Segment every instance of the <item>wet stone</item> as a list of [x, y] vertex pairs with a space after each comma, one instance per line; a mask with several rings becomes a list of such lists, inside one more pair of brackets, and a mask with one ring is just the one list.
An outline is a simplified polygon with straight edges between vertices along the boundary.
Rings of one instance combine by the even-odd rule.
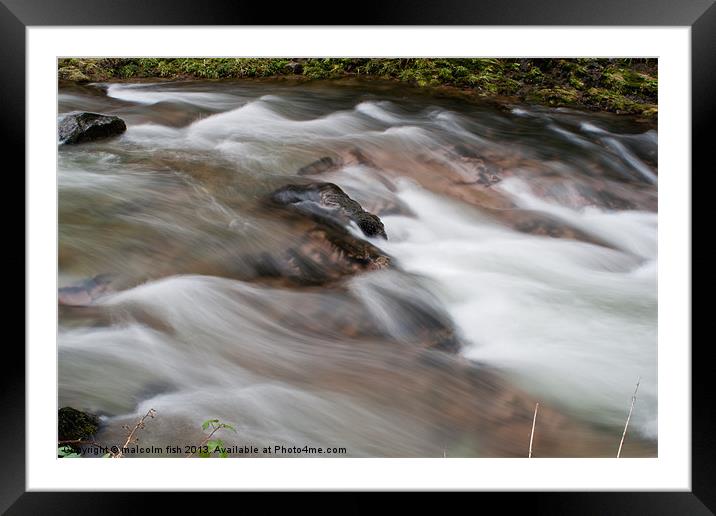
[[332, 183], [312, 183], [304, 185], [287, 185], [273, 192], [270, 196], [270, 200], [275, 204], [291, 210], [324, 224], [343, 226], [352, 222], [356, 224], [366, 236], [387, 238], [383, 224], [377, 216], [365, 211], [358, 202], [352, 199], [336, 185]]
[[125, 123], [120, 117], [87, 112], [68, 113], [60, 121], [58, 125], [58, 135], [60, 143], [65, 144], [76, 144], [103, 139], [122, 134], [127, 128]]

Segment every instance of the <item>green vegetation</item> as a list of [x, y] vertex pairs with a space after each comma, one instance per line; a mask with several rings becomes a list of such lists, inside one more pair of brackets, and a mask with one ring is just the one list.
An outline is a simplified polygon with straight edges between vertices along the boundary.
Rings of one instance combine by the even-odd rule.
[[[68, 407], [59, 410], [60, 425], [57, 452], [57, 458], [75, 458], [83, 456], [81, 446], [85, 445], [101, 447], [100, 443], [87, 439], [97, 430], [98, 424], [96, 417]], [[222, 422], [218, 419], [208, 419], [202, 423], [201, 427], [204, 432], [210, 431], [198, 445], [186, 446], [191, 451], [186, 457], [198, 456], [204, 458], [208, 458], [217, 455], [223, 459], [229, 456], [224, 440], [213, 437], [221, 430], [230, 430], [237, 433], [236, 428], [230, 424]], [[113, 446], [111, 450], [103, 454], [102, 458], [122, 458], [128, 446], [138, 443], [139, 439], [135, 435], [138, 431], [145, 429], [145, 419], [155, 417], [156, 413], [155, 409], [151, 409], [138, 420], [132, 429], [127, 425], [122, 426], [128, 431], [126, 440], [122, 447]], [[67, 428], [70, 423], [72, 432], [68, 432]]]
[[269, 77], [287, 73], [286, 66], [290, 60], [286, 59], [246, 58], [118, 58], [85, 59], [65, 58], [58, 61], [58, 71], [60, 80], [77, 82], [104, 81], [118, 79], [157, 78], [178, 78], [211, 79]]
[[[236, 432], [236, 429], [232, 425], [220, 422], [218, 419], [211, 419], [203, 422], [202, 427], [203, 432], [211, 429], [210, 434], [206, 437], [198, 447], [197, 451], [200, 457], [205, 458], [211, 457], [213, 453], [218, 453], [219, 457], [223, 458], [227, 458], [228, 454], [223, 440], [219, 439], [212, 439], [215, 433], [222, 429], [227, 429]], [[192, 452], [189, 456], [195, 455]]]
[[64, 445], [62, 446], [58, 446], [57, 454], [58, 458], [74, 458], [81, 457], [81, 454], [75, 451], [71, 446]]
[[302, 80], [335, 79], [346, 77], [368, 77], [399, 81], [420, 87], [441, 89], [481, 97], [514, 97], [525, 101], [557, 106], [572, 106], [652, 117], [657, 115], [658, 68], [656, 59], [609, 59], [605, 58], [563, 59], [550, 58], [534, 59], [472, 58], [434, 59], [413, 58], [409, 59], [321, 58], [297, 59], [251, 58], [124, 58], [79, 59], [59, 59], [58, 74], [60, 80], [79, 82], [138, 79], [143, 78], [202, 79], [290, 77]]

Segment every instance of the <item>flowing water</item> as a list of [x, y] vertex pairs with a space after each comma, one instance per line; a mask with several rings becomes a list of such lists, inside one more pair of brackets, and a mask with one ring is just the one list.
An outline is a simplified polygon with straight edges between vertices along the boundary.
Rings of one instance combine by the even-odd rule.
[[[202, 442], [201, 422], [214, 417], [237, 427], [219, 434], [228, 445], [346, 448], [333, 456], [526, 457], [536, 401], [540, 403], [534, 438], [534, 456], [615, 456], [637, 379], [640, 384], [623, 455], [657, 455], [657, 131], [641, 122], [612, 115], [562, 109], [470, 102], [387, 83], [222, 81], [94, 85], [59, 89], [59, 115], [76, 110], [115, 114], [127, 121], [128, 131], [115, 139], [59, 147], [59, 287], [73, 286], [101, 274], [110, 284], [87, 306], [59, 306], [59, 404], [103, 415], [98, 442], [124, 443], [124, 426], [154, 407], [158, 414], [140, 433], [141, 446], [180, 446]], [[324, 284], [298, 284], [258, 275], [257, 257], [277, 257], [305, 241], [306, 224], [269, 208], [262, 200], [279, 186], [317, 182], [333, 182], [384, 222], [387, 239], [365, 237], [355, 226], [348, 229], [355, 239], [367, 239], [392, 258], [393, 267], [348, 274]], [[447, 350], [429, 346], [437, 328], [459, 344]], [[323, 158], [323, 166], [300, 169]]]

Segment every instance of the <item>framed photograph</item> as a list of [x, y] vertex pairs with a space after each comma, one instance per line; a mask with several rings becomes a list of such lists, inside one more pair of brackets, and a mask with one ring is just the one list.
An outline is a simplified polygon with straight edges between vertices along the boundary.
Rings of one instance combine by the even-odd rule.
[[[1, 82], [6, 146], [25, 168], [25, 349], [15, 346], [3, 379], [3, 460], [0, 508], [9, 513], [120, 511], [146, 491], [457, 491], [497, 497], [506, 506], [553, 514], [711, 514], [716, 503], [706, 350], [691, 341], [692, 170], [705, 158], [706, 119], [712, 118], [716, 9], [711, 1], [609, 3], [516, 1], [504, 6], [450, 2], [436, 6], [367, 6], [349, 22], [227, 2], [51, 2], [3, 0], [0, 10], [4, 78]], [[353, 497], [354, 511], [369, 507]]]

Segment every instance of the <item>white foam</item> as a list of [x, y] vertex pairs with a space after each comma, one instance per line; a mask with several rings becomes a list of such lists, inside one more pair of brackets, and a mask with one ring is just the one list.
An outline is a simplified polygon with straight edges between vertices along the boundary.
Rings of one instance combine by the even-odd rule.
[[[388, 216], [383, 219], [391, 239], [384, 246], [408, 270], [431, 278], [439, 286], [435, 291], [456, 322], [468, 343], [466, 357], [506, 369], [522, 387], [540, 399], [564, 405], [596, 423], [619, 424], [638, 377], [642, 377], [639, 412], [634, 415], [635, 425], [648, 436], [656, 435], [656, 323], [657, 311], [656, 264], [656, 227], [654, 214], [588, 214], [572, 211], [572, 221], [579, 220], [581, 228], [611, 239], [638, 253], [624, 252], [575, 241], [520, 234], [496, 224], [473, 210], [456, 208], [453, 203], [422, 190], [411, 188], [401, 191], [400, 198], [418, 214], [418, 218]], [[650, 258], [645, 264], [642, 255]]]

